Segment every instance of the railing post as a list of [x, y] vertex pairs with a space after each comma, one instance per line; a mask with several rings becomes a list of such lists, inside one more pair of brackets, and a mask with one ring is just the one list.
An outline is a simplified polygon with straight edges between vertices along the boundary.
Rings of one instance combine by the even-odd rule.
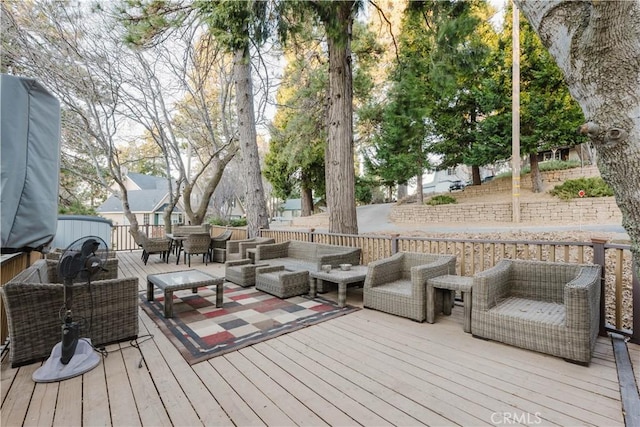
[[311, 228], [309, 231], [309, 239], [308, 237], [309, 242], [314, 242], [314, 234], [315, 228]]
[[599, 336], [607, 336], [606, 326], [606, 312], [605, 289], [605, 274], [606, 270], [605, 251], [605, 243], [607, 243], [607, 239], [597, 238], [592, 238], [591, 240], [593, 244], [593, 263], [601, 266], [600, 296], [600, 313]]
[[400, 235], [398, 234], [392, 234], [391, 237], [391, 255], [393, 255], [397, 253], [398, 251], [398, 239]]
[[632, 314], [633, 318], [632, 327], [632, 335], [630, 339], [631, 343], [640, 344], [640, 282], [638, 277], [636, 273], [638, 270], [638, 266], [636, 263], [634, 258], [632, 265]]

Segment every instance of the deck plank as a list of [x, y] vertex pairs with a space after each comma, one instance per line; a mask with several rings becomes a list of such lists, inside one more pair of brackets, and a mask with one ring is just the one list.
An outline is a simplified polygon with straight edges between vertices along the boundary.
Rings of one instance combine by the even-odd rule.
[[[435, 324], [420, 323], [376, 311], [365, 309], [275, 338], [190, 366], [145, 311], [140, 310], [140, 335], [135, 346], [125, 342], [109, 347], [109, 356], [96, 368], [81, 376], [58, 383], [34, 384], [31, 377], [39, 363], [11, 369], [6, 354], [1, 367], [2, 406], [0, 411], [2, 426], [105, 425], [181, 426], [186, 425], [391, 425], [467, 425], [496, 424], [492, 414], [528, 414], [537, 425], [593, 425], [624, 426], [615, 361], [610, 339], [599, 337], [590, 367], [570, 364], [558, 358], [472, 337], [462, 331], [462, 308], [455, 306], [452, 316], [438, 316]], [[138, 277], [140, 291], [145, 292], [147, 274], [187, 269], [185, 265], [175, 265], [175, 255], [167, 265], [154, 255], [145, 266], [140, 259], [140, 251], [119, 252], [119, 277]], [[222, 264], [203, 265], [200, 259], [193, 258], [192, 267], [221, 277], [225, 272]], [[640, 378], [640, 346], [629, 343], [629, 354], [634, 365], [636, 379]], [[362, 289], [348, 289], [348, 303], [362, 307]], [[337, 300], [335, 290], [321, 296]]]
[[60, 382], [58, 390], [58, 402], [53, 422], [53, 426], [67, 427], [70, 426], [78, 426], [82, 425], [82, 394], [83, 390], [82, 386], [83, 382], [82, 376], [78, 376]]
[[[82, 414], [84, 425], [107, 426], [112, 425], [110, 402], [108, 390], [108, 360], [112, 359], [116, 356], [112, 357], [102, 358], [101, 362], [93, 369], [83, 374], [83, 399], [82, 403], [83, 407]], [[126, 394], [126, 387], [119, 385], [119, 389]]]
[[[258, 350], [258, 346], [251, 346], [240, 350], [240, 353], [254, 364], [265, 373], [282, 388], [284, 388], [299, 400], [300, 403], [316, 414], [319, 420], [313, 424], [342, 425], [340, 426], [354, 425], [353, 420], [330, 404], [321, 396], [316, 393], [306, 385], [282, 368], [279, 364], [275, 363], [265, 355]], [[268, 347], [263, 346], [262, 349], [268, 352]]]
[[[173, 366], [170, 358], [180, 354], [159, 329], [154, 330], [155, 323], [144, 314], [140, 317], [155, 337], [143, 347], [144, 362], [151, 373], [154, 384], [169, 416], [173, 425], [187, 425], [194, 426], [203, 424], [192, 403], [178, 380], [185, 372], [189, 372], [188, 364], [183, 359]], [[200, 404], [207, 399], [203, 395], [198, 403], [195, 398], [193, 403]]]
[[[106, 348], [110, 355], [103, 359], [104, 369], [108, 389], [114, 391], [109, 394], [109, 404], [112, 408], [112, 425], [125, 425], [133, 427], [141, 425], [135, 401], [134, 395], [129, 382], [129, 376], [125, 365], [126, 361], [119, 345], [115, 344]], [[91, 420], [87, 418], [86, 422], [91, 424]]]
[[[26, 417], [23, 425], [27, 427], [34, 426], [48, 426], [52, 425], [56, 409], [58, 393], [59, 383], [43, 383], [36, 386], [34, 390]], [[6, 424], [2, 423], [2, 425], [10, 425]]]
[[294, 425], [293, 420], [266, 395], [272, 390], [261, 390], [254, 384], [248, 380], [246, 376], [231, 363], [227, 355], [223, 355], [209, 360], [210, 363], [222, 377], [254, 411], [266, 425]]
[[[557, 379], [567, 371], [579, 370], [583, 374], [595, 374], [594, 378], [585, 383], [594, 390], [601, 379], [598, 374], [601, 369], [594, 366], [588, 368], [568, 363], [559, 358], [516, 348], [499, 343], [475, 339], [468, 334], [453, 334], [445, 329], [432, 327], [439, 324], [430, 325], [411, 322], [400, 322], [405, 326], [399, 332], [397, 328], [385, 329], [384, 323], [376, 324], [378, 331], [390, 339], [395, 340], [399, 346], [415, 347], [415, 351], [432, 356], [427, 363], [440, 365], [439, 371], [448, 373], [470, 366], [474, 368], [468, 372], [468, 377], [480, 376], [480, 387], [493, 378], [497, 389], [509, 390], [526, 399], [534, 395], [537, 403], [558, 412], [573, 416], [572, 412], [578, 407], [584, 411], [580, 422], [602, 425], [619, 421], [619, 390], [617, 400], [606, 398], [602, 399], [599, 393], [585, 392], [579, 387], [572, 385], [571, 380], [559, 381], [551, 388], [547, 386], [549, 378], [543, 379], [540, 374]], [[496, 360], [496, 355], [502, 356], [501, 352], [509, 352], [513, 358], [519, 355], [519, 359], [508, 359], [500, 357]], [[420, 330], [422, 339], [412, 339], [414, 330]], [[382, 319], [394, 323], [405, 319], [390, 318]], [[604, 411], [614, 419], [601, 417]], [[472, 346], [473, 352], [459, 351]], [[363, 334], [364, 330], [355, 330], [354, 335]], [[346, 323], [344, 319], [336, 319], [336, 323]], [[439, 345], [429, 345], [430, 339], [435, 344], [439, 342]], [[409, 353], [408, 348], [401, 353]], [[539, 366], [547, 368], [540, 371]], [[404, 357], [400, 354], [394, 357]], [[600, 407], [593, 407], [597, 403]]]
[[19, 420], [20, 425], [24, 421], [27, 413], [32, 396], [34, 392], [35, 385], [32, 379], [32, 374], [41, 364], [33, 364], [24, 366], [19, 368], [15, 368], [16, 374], [11, 386], [11, 393], [7, 395], [2, 405], [1, 416], [2, 426], [13, 424], [8, 420]]
[[297, 425], [311, 425], [318, 426], [327, 424], [322, 419], [302, 403], [286, 389], [277, 382], [272, 379], [269, 371], [264, 371], [257, 366], [241, 352], [232, 352], [225, 356], [227, 360], [253, 384], [260, 390], [268, 390], [267, 397], [276, 405]]
[[[403, 375], [388, 359], [379, 364], [373, 363], [376, 356], [347, 347], [331, 349], [322, 335], [318, 336], [316, 330], [311, 334], [300, 333], [291, 335], [286, 342], [296, 350], [303, 352], [318, 363], [361, 388], [372, 396], [367, 400], [369, 408], [394, 425], [411, 425], [420, 422], [426, 424], [438, 423], [439, 416], [443, 416], [445, 424], [474, 425], [489, 425], [485, 420], [492, 414], [485, 413], [479, 418], [477, 414], [485, 412], [485, 408], [472, 401], [456, 399], [456, 395], [448, 390], [441, 389], [408, 374]], [[325, 339], [333, 340], [330, 336]], [[477, 413], [472, 415], [469, 411]], [[375, 380], [370, 377], [375, 376]]]
[[269, 340], [265, 344], [282, 354], [288, 359], [286, 369], [295, 369], [298, 377], [312, 386], [316, 391], [351, 417], [358, 423], [362, 425], [389, 425], [389, 423], [369, 408], [367, 399], [366, 403], [361, 400], [352, 392], [357, 391], [357, 387], [341, 379], [330, 371], [318, 365], [304, 354], [286, 345], [280, 336], [278, 340]]

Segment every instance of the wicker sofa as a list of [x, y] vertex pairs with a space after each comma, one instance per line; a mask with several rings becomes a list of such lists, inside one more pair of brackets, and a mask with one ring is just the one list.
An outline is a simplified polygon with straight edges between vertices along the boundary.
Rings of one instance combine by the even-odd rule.
[[378, 260], [368, 264], [368, 270], [363, 289], [363, 306], [369, 308], [408, 318], [422, 323], [426, 318], [426, 283], [428, 279], [444, 275], [455, 274], [456, 257], [452, 255], [446, 255], [406, 252], [400, 252], [387, 258]]
[[266, 263], [272, 266], [283, 266], [289, 270], [293, 270], [320, 271], [322, 265], [332, 265], [332, 267], [337, 267], [341, 264], [345, 264], [360, 265], [361, 249], [357, 248], [308, 242], [296, 241], [286, 241], [286, 242], [270, 244], [261, 244], [256, 246], [255, 264], [262, 264]]
[[601, 266], [594, 265], [517, 260], [501, 260], [496, 266], [475, 275], [472, 293], [472, 334], [475, 336], [561, 357], [580, 364], [588, 364], [598, 335], [601, 276]]
[[[64, 289], [57, 276], [57, 262], [52, 260], [38, 260], [0, 288], [7, 316], [9, 335], [9, 355], [12, 368], [47, 358], [55, 344], [61, 340], [61, 311], [64, 301]], [[102, 345], [134, 338], [138, 336], [138, 278], [119, 278], [107, 280], [92, 280], [90, 293], [87, 286], [78, 285], [74, 288], [72, 313], [75, 321], [84, 322], [81, 332], [81, 337], [90, 337], [93, 345]]]

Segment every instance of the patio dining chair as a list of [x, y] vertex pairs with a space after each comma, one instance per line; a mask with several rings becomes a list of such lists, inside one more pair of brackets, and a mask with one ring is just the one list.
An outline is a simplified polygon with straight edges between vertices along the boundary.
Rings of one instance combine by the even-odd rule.
[[171, 240], [167, 238], [150, 238], [143, 234], [140, 234], [140, 241], [135, 242], [143, 249], [141, 257], [146, 266], [150, 254], [160, 254], [162, 259], [163, 260], [168, 263], [169, 255], [171, 244]]
[[207, 265], [209, 255], [209, 251], [211, 236], [207, 233], [195, 233], [190, 235], [184, 240], [183, 244], [184, 262], [190, 266], [191, 255], [196, 255], [203, 254], [203, 262]]
[[231, 239], [233, 231], [228, 229], [222, 233], [214, 237], [210, 237], [209, 254], [210, 259], [214, 262], [223, 263], [226, 261], [226, 252], [227, 242]]

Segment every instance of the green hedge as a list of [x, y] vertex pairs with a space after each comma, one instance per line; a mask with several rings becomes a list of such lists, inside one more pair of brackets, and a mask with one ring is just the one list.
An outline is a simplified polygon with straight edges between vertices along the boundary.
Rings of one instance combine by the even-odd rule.
[[455, 197], [447, 195], [436, 195], [427, 201], [426, 204], [429, 205], [435, 206], [436, 205], [455, 204], [457, 203], [457, 199]]
[[584, 190], [584, 197], [606, 197], [614, 195], [613, 191], [609, 185], [600, 177], [592, 177], [588, 178], [583, 178], [568, 180], [561, 184], [554, 187], [550, 192], [551, 195], [558, 197], [564, 200], [568, 200], [576, 198], [580, 198], [579, 192]]

